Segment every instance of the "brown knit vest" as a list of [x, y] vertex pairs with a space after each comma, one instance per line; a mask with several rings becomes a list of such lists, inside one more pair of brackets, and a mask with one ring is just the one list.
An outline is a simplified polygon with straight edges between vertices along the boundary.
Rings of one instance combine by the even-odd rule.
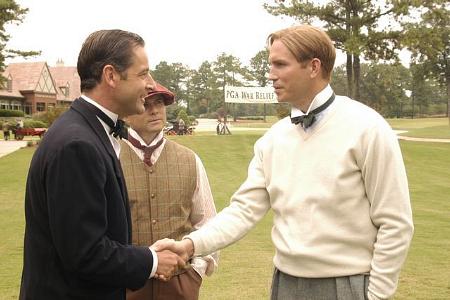
[[121, 150], [120, 159], [128, 191], [132, 222], [132, 241], [134, 245], [148, 246], [160, 239], [165, 238], [179, 239], [193, 230], [189, 217], [191, 212], [192, 198], [196, 185], [197, 178], [195, 156], [191, 150], [174, 142], [167, 140], [160, 156], [154, 165], [150, 167], [143, 163], [127, 143], [121, 142]]

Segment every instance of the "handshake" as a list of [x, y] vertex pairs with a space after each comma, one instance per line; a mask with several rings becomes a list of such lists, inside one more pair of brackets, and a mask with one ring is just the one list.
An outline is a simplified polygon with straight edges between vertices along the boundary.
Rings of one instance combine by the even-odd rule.
[[193, 256], [194, 252], [194, 246], [192, 240], [188, 239], [184, 239], [180, 241], [176, 241], [172, 239], [165, 238], [154, 243], [150, 248], [156, 252], [158, 259], [158, 264], [156, 272], [154, 278], [164, 281], [170, 280], [173, 275], [180, 269], [186, 268], [186, 264], [191, 257]]

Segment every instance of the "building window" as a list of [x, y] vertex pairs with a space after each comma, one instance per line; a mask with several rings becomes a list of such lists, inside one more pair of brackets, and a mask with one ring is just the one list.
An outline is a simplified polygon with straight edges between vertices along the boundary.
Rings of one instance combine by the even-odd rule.
[[45, 103], [41, 102], [37, 102], [36, 105], [36, 110], [39, 112], [41, 112], [45, 111]]
[[12, 101], [11, 106], [13, 110], [17, 110], [22, 111], [22, 103], [18, 101]]
[[25, 114], [30, 115], [31, 115], [32, 111], [31, 106], [30, 104], [25, 104], [24, 106]]
[[9, 109], [9, 102], [5, 100], [1, 100], [0, 103], [0, 109]]

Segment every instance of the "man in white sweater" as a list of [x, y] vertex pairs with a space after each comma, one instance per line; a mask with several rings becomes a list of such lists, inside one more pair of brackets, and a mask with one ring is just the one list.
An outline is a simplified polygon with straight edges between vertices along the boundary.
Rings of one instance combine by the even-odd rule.
[[243, 237], [271, 208], [274, 213], [272, 239], [276, 249], [274, 259], [275, 271], [272, 286], [272, 299], [284, 300], [293, 299], [389, 299], [395, 292], [401, 267], [405, 260], [412, 236], [413, 226], [406, 172], [396, 136], [382, 117], [369, 107], [346, 97], [335, 95], [329, 84], [335, 58], [335, 49], [328, 35], [321, 30], [307, 25], [303, 25], [285, 29], [271, 34], [268, 39], [270, 50], [269, 60], [271, 67], [269, 76], [280, 102], [287, 102], [292, 105], [291, 118], [287, 117], [274, 124], [270, 130], [255, 143], [254, 156], [249, 166], [247, 179], [232, 197], [231, 203], [210, 222], [181, 241], [165, 240], [159, 242], [158, 248], [169, 247], [187, 257], [207, 254], [230, 245]]

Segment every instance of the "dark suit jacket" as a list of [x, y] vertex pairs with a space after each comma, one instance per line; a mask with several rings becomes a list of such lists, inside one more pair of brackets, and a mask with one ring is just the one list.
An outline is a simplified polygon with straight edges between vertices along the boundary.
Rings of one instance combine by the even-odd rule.
[[47, 300], [80, 299], [125, 299], [125, 288], [136, 289], [144, 285], [150, 274], [153, 262], [150, 250], [146, 247], [131, 246], [131, 224], [127, 193], [120, 165], [107, 134], [95, 115], [89, 108], [89, 104], [80, 98], [74, 101], [70, 109], [59, 118], [49, 129], [42, 140], [32, 159], [27, 181], [25, 201], [25, 209], [26, 223], [24, 249], [24, 262], [20, 294], [20, 299], [43, 299]]

